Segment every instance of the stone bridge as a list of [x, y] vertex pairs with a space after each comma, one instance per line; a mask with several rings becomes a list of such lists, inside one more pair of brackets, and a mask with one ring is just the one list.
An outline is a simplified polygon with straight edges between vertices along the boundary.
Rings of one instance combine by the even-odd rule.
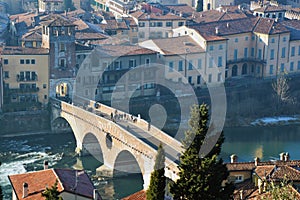
[[98, 160], [104, 164], [96, 170], [101, 176], [116, 176], [123, 172], [134, 173], [142, 173], [144, 184], [144, 189], [147, 189], [150, 183], [150, 175], [153, 170], [158, 146], [161, 142], [166, 152], [165, 176], [175, 181], [178, 177], [179, 171], [177, 167], [179, 154], [183, 151], [180, 142], [150, 124], [146, 121], [139, 118], [91, 100], [86, 100], [78, 104], [74, 103], [70, 104], [56, 99], [51, 99], [52, 115], [51, 122], [53, 130], [62, 129], [60, 130], [71, 128], [75, 136], [77, 145], [76, 152], [82, 155], [89, 153], [93, 155]]

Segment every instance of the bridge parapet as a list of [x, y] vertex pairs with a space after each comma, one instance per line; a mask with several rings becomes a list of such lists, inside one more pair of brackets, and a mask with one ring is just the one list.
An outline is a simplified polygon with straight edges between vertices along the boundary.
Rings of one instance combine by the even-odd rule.
[[[151, 133], [151, 135], [158, 139], [158, 140], [163, 141], [163, 143], [171, 147], [180, 153], [184, 151], [181, 142], [170, 136], [161, 130], [156, 127], [152, 125], [151, 126], [149, 131], [149, 124], [146, 120], [133, 116], [135, 118], [136, 120], [134, 124], [138, 127], [142, 129]], [[103, 113], [104, 113], [109, 116], [116, 113], [120, 115], [132, 116], [132, 115], [129, 114], [120, 110], [118, 110], [108, 106], [101, 103], [90, 100], [89, 107], [90, 107]], [[95, 108], [96, 103], [97, 104], [97, 108]]]

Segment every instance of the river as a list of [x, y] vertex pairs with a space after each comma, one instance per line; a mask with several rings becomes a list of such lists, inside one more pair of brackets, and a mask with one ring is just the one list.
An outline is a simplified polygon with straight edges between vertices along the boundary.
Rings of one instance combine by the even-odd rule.
[[[75, 139], [72, 133], [67, 133], [63, 134], [49, 134], [27, 135], [8, 137], [0, 137], [0, 161], [3, 163], [0, 167], [0, 184], [4, 191], [5, 199], [11, 199], [11, 187], [7, 175], [12, 174], [23, 173], [27, 171], [39, 170], [43, 168], [43, 161], [48, 159], [50, 167], [63, 168], [84, 168], [91, 176], [95, 174], [95, 169], [101, 165], [97, 160], [90, 156], [81, 158], [76, 157], [74, 152], [75, 148]], [[251, 127], [229, 128], [224, 129], [225, 139], [222, 150], [221, 155], [224, 161], [228, 162], [230, 154], [234, 154], [238, 155], [239, 161], [250, 161], [257, 156], [263, 160], [278, 159], [281, 152], [289, 152], [292, 159], [300, 159], [299, 142], [300, 144], [300, 125], [282, 125], [284, 126], [260, 127]], [[104, 199], [119, 199], [128, 195], [134, 192], [142, 189], [143, 184], [142, 177], [137, 175], [133, 175], [122, 178], [117, 178], [107, 182], [103, 182], [95, 180], [94, 181], [101, 194]]]

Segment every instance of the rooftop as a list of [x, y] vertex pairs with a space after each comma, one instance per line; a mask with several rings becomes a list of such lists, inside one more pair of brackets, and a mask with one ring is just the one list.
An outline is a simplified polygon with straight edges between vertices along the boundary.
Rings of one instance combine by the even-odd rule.
[[98, 46], [96, 49], [101, 56], [102, 57], [116, 57], [127, 56], [131, 56], [149, 54], [156, 54], [157, 52], [152, 50], [135, 45], [107, 45], [105, 46]]
[[140, 190], [142, 191], [139, 191], [122, 199], [123, 200], [146, 200], [146, 191], [144, 190]]
[[[45, 189], [46, 187], [50, 187], [54, 185], [55, 181], [58, 180], [58, 191], [61, 192], [65, 191], [66, 192], [75, 194], [92, 199], [93, 197], [93, 193], [94, 187], [91, 181], [88, 176], [85, 172], [80, 170], [58, 169], [48, 169], [34, 172], [30, 172], [22, 174], [12, 175], [9, 176], [9, 179], [18, 199], [35, 200], [44, 200], [44, 197], [41, 196], [41, 194]], [[23, 183], [28, 183], [28, 197], [22, 199], [23, 191]], [[74, 190], [75, 183], [76, 177], [76, 173], [78, 174], [77, 178], [78, 180], [76, 190]], [[101, 200], [100, 194], [98, 199]]]
[[29, 48], [18, 46], [6, 46], [3, 50], [2, 54], [5, 55], [45, 55], [49, 53], [49, 50], [44, 48]]

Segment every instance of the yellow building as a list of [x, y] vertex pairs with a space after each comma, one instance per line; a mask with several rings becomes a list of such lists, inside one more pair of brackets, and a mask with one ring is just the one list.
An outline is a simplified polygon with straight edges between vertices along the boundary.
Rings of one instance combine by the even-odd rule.
[[39, 48], [8, 47], [7, 47], [4, 47], [2, 54], [3, 75], [4, 89], [4, 109], [9, 109], [14, 107], [15, 109], [20, 110], [29, 106], [35, 107], [40, 105], [44, 105], [48, 103], [49, 85], [49, 52], [47, 49]]

